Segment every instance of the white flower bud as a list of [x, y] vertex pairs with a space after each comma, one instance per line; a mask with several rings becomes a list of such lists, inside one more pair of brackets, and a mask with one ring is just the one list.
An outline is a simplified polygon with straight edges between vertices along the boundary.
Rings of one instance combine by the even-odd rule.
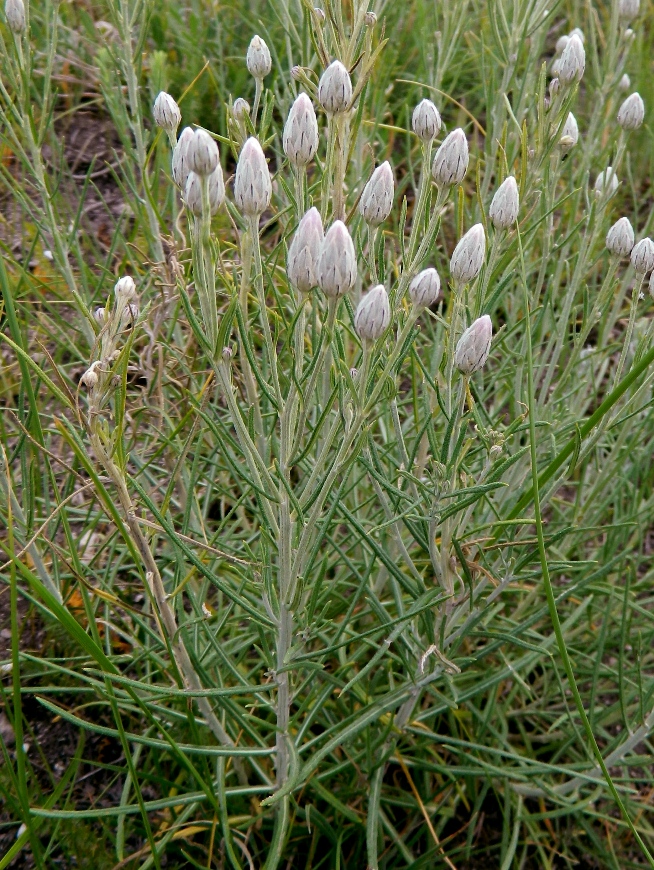
[[378, 284], [362, 297], [356, 310], [354, 321], [355, 330], [362, 341], [375, 341], [380, 338], [390, 323], [390, 304], [387, 292], [383, 284]]
[[570, 38], [576, 35], [582, 43], [585, 43], [585, 36], [583, 31], [579, 27], [575, 27], [568, 35], [569, 39]]
[[624, 21], [628, 23], [638, 16], [640, 9], [640, 0], [619, 0], [618, 9], [620, 18]]
[[187, 156], [189, 170], [201, 176], [209, 176], [215, 169], [219, 162], [219, 152], [218, 147], [214, 139], [205, 130], [197, 129], [194, 133], [193, 138], [189, 142]]
[[629, 75], [625, 73], [622, 77], [620, 81], [618, 86], [620, 91], [626, 92], [630, 90], [631, 85], [631, 81]]
[[185, 127], [182, 132], [173, 151], [172, 160], [172, 174], [173, 180], [179, 189], [184, 190], [190, 169], [188, 159], [188, 152], [189, 144], [194, 136], [194, 131], [189, 127]]
[[125, 276], [116, 282], [114, 289], [116, 296], [124, 296], [127, 301], [128, 301], [135, 297], [136, 291], [135, 281], [129, 276]]
[[650, 296], [654, 299], [654, 272], [650, 275], [649, 284], [649, 292]]
[[412, 128], [415, 134], [424, 142], [431, 142], [436, 136], [441, 128], [441, 117], [436, 107], [432, 101], [428, 99], [424, 99], [415, 107], [412, 118]]
[[612, 167], [608, 166], [605, 170], [598, 175], [594, 187], [595, 192], [598, 196], [605, 195], [609, 198], [614, 195], [618, 187], [619, 183], [617, 176]]
[[292, 286], [302, 293], [307, 293], [317, 285], [317, 265], [324, 237], [322, 221], [317, 209], [313, 206], [301, 219], [288, 251], [287, 264], [287, 276]]
[[409, 295], [415, 307], [420, 309], [429, 307], [435, 304], [438, 300], [440, 296], [441, 283], [439, 275], [435, 268], [427, 268], [416, 275], [412, 280], [409, 286]]
[[555, 77], [550, 81], [549, 88], [549, 94], [551, 98], [556, 95], [560, 89], [560, 83], [559, 78]]
[[568, 151], [578, 143], [579, 135], [578, 125], [575, 117], [570, 111], [563, 128], [561, 137], [559, 141], [559, 145], [563, 151]]
[[654, 269], [654, 243], [651, 239], [646, 237], [636, 243], [631, 252], [631, 264], [636, 272], [640, 274], [644, 274]]
[[446, 137], [436, 153], [432, 167], [432, 176], [438, 186], [448, 186], [459, 184], [465, 176], [468, 167], [469, 157], [468, 144], [464, 132], [461, 128], [457, 128]]
[[569, 35], [562, 35], [556, 42], [555, 50], [557, 55], [561, 54], [565, 48], [569, 39]]
[[254, 78], [261, 80], [271, 72], [272, 66], [272, 62], [270, 52], [264, 40], [257, 35], [252, 38], [247, 51], [246, 60], [247, 69]]
[[283, 133], [283, 149], [290, 162], [296, 167], [307, 165], [314, 157], [318, 147], [319, 137], [317, 120], [311, 100], [305, 93], [300, 93], [290, 109]]
[[376, 26], [377, 20], [377, 15], [373, 11], [369, 11], [365, 13], [364, 22], [367, 26], [372, 27]]
[[133, 303], [129, 303], [123, 310], [121, 316], [121, 320], [126, 323], [134, 323], [138, 316], [139, 312], [139, 308], [137, 304]]
[[243, 146], [238, 160], [235, 177], [234, 190], [236, 205], [243, 214], [253, 216], [261, 214], [269, 205], [272, 193], [271, 178], [263, 151], [256, 137], [250, 137]]
[[461, 238], [452, 255], [450, 262], [450, 271], [456, 283], [462, 285], [470, 282], [478, 275], [484, 262], [486, 241], [483, 225], [480, 223], [475, 225]]
[[578, 34], [574, 33], [570, 37], [562, 53], [559, 64], [557, 74], [562, 84], [569, 85], [580, 80], [583, 75], [585, 67], [585, 52], [583, 43]]
[[606, 246], [609, 252], [619, 257], [625, 257], [629, 256], [634, 246], [635, 237], [631, 223], [627, 217], [621, 217], [609, 230], [606, 237]]
[[8, 27], [13, 33], [18, 35], [23, 33], [26, 28], [26, 15], [23, 0], [6, 0], [5, 5], [5, 14]]
[[556, 78], [558, 76], [560, 69], [561, 61], [560, 57], [556, 57], [553, 62], [550, 69], [551, 75], [555, 77], [558, 82], [558, 78]]
[[97, 323], [101, 325], [105, 324], [106, 318], [106, 308], [103, 307], [99, 307], [95, 309], [93, 316]]
[[330, 114], [336, 114], [346, 112], [352, 99], [352, 82], [348, 71], [340, 61], [335, 60], [323, 73], [320, 79], [318, 90], [318, 101], [325, 111]]
[[91, 367], [83, 374], [80, 380], [83, 385], [89, 389], [93, 389], [97, 385], [99, 378], [93, 367]]
[[321, 248], [317, 266], [316, 275], [319, 287], [328, 297], [337, 298], [348, 292], [355, 285], [357, 273], [357, 261], [353, 241], [347, 228], [343, 222], [336, 220], [325, 235]]
[[519, 212], [519, 195], [516, 181], [513, 176], [508, 176], [497, 190], [490, 205], [489, 214], [490, 219], [497, 230], [506, 229], [515, 223]]
[[324, 24], [326, 20], [326, 16], [324, 10], [318, 7], [314, 7], [313, 13], [317, 21], [320, 25]]
[[359, 211], [366, 223], [374, 227], [381, 225], [389, 215], [392, 209], [394, 192], [394, 181], [390, 162], [386, 161], [375, 169], [364, 189], [359, 204]]
[[[216, 168], [207, 179], [209, 210], [211, 215], [215, 215], [225, 198], [225, 189], [222, 169], [219, 163]], [[192, 213], [198, 217], [202, 216], [202, 190], [201, 177], [191, 170], [188, 177], [184, 193], [184, 201]]]
[[234, 117], [237, 121], [241, 121], [245, 119], [245, 117], [250, 115], [250, 104], [243, 98], [238, 98], [234, 101], [233, 108], [233, 113]]
[[291, 70], [291, 76], [294, 80], [298, 81], [302, 80], [304, 74], [303, 69], [300, 65], [294, 65]]
[[617, 123], [625, 130], [634, 130], [638, 128], [643, 124], [645, 109], [643, 101], [639, 94], [635, 92], [625, 99], [620, 108], [617, 115]]
[[463, 334], [457, 344], [455, 352], [455, 365], [464, 375], [469, 376], [483, 367], [488, 358], [490, 350], [492, 337], [492, 324], [489, 315], [483, 315], [472, 324]]
[[154, 103], [153, 110], [153, 115], [155, 122], [160, 128], [169, 133], [176, 133], [181, 121], [181, 112], [175, 100], [167, 93], [162, 91], [158, 95]]

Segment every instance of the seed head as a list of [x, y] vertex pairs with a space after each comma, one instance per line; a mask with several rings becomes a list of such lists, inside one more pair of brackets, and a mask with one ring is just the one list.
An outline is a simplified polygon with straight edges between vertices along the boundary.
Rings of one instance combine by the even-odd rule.
[[194, 133], [192, 138], [189, 142], [187, 156], [189, 170], [201, 176], [209, 176], [216, 168], [219, 162], [219, 149], [214, 139], [205, 130], [197, 129]]
[[559, 141], [559, 145], [563, 151], [568, 151], [578, 143], [579, 135], [579, 131], [577, 122], [575, 117], [570, 111], [563, 128], [561, 137]]
[[614, 195], [618, 187], [619, 182], [616, 174], [611, 166], [607, 166], [605, 170], [598, 175], [594, 187], [596, 195], [600, 196], [604, 195], [609, 198]]
[[362, 341], [375, 341], [381, 337], [390, 323], [390, 305], [388, 295], [384, 285], [380, 284], [374, 287], [363, 296], [356, 310], [354, 321], [355, 330]]
[[566, 85], [570, 85], [578, 81], [582, 78], [585, 67], [585, 52], [582, 40], [577, 33], [572, 33], [561, 55], [557, 72], [559, 78], [562, 84]]
[[305, 93], [300, 93], [290, 109], [283, 133], [283, 149], [290, 162], [296, 167], [305, 166], [312, 160], [317, 150], [319, 139], [317, 119], [311, 100]]
[[348, 110], [352, 97], [352, 82], [348, 71], [340, 61], [335, 60], [323, 73], [320, 79], [318, 90], [318, 102], [328, 114], [339, 114]]
[[174, 183], [183, 191], [190, 171], [188, 157], [188, 151], [189, 145], [194, 136], [194, 131], [189, 127], [185, 127], [182, 132], [173, 151], [172, 160], [172, 175]]
[[516, 181], [513, 176], [508, 176], [497, 190], [490, 205], [489, 216], [496, 230], [506, 229], [514, 224], [517, 218], [519, 210], [519, 195]]
[[631, 223], [627, 217], [621, 217], [609, 230], [606, 237], [606, 246], [609, 252], [618, 257], [625, 257], [629, 256], [634, 246], [634, 232]]
[[314, 206], [304, 215], [299, 224], [288, 251], [287, 264], [287, 275], [292, 286], [302, 293], [307, 293], [317, 285], [317, 263], [319, 258], [324, 237], [322, 221], [318, 211]]
[[631, 252], [631, 264], [636, 272], [643, 275], [654, 269], [654, 243], [651, 239], [646, 237], [635, 244]]
[[263, 151], [256, 137], [250, 137], [243, 146], [238, 160], [235, 177], [234, 190], [236, 205], [243, 214], [250, 216], [260, 215], [269, 205], [272, 193], [271, 178]]
[[638, 93], [634, 92], [624, 100], [617, 114], [617, 123], [625, 130], [634, 130], [638, 128], [643, 124], [645, 109], [643, 101]]
[[619, 0], [618, 9], [620, 18], [624, 21], [628, 23], [638, 16], [640, 9], [640, 0]]
[[480, 223], [475, 225], [461, 238], [452, 255], [450, 262], [450, 272], [455, 282], [460, 285], [468, 283], [478, 275], [484, 262], [486, 241], [483, 225]]
[[5, 5], [5, 15], [9, 29], [15, 34], [20, 35], [26, 30], [26, 17], [24, 4], [23, 0], [6, 0]]
[[238, 121], [244, 121], [246, 117], [250, 115], [250, 104], [243, 98], [238, 98], [234, 101], [233, 108], [233, 112], [234, 118]]
[[374, 227], [381, 225], [389, 215], [392, 209], [394, 192], [394, 181], [390, 162], [386, 161], [375, 169], [371, 177], [364, 188], [359, 205], [359, 211], [366, 223]]
[[427, 268], [416, 275], [412, 280], [409, 286], [409, 295], [415, 307], [421, 309], [429, 307], [433, 305], [438, 301], [440, 296], [441, 282], [438, 273], [435, 268]]
[[262, 80], [271, 72], [272, 66], [272, 62], [270, 52], [264, 40], [257, 35], [252, 38], [247, 51], [246, 60], [247, 69], [255, 79]]
[[436, 136], [441, 128], [441, 117], [434, 103], [428, 99], [424, 99], [415, 107], [412, 118], [412, 127], [415, 134], [424, 142], [431, 142]]
[[492, 324], [489, 315], [484, 315], [472, 323], [470, 327], [463, 333], [457, 344], [455, 352], [455, 363], [457, 367], [464, 375], [469, 376], [483, 367], [488, 358], [490, 350], [492, 337]]
[[352, 239], [348, 230], [344, 223], [338, 220], [332, 224], [325, 236], [321, 246], [316, 275], [319, 287], [328, 297], [337, 298], [342, 296], [355, 286], [357, 274], [357, 264], [355, 251]]
[[162, 91], [158, 95], [153, 106], [153, 115], [156, 125], [168, 133], [175, 134], [181, 122], [181, 112], [175, 100], [167, 93]]
[[629, 75], [625, 73], [622, 77], [620, 81], [618, 86], [621, 91], [626, 92], [630, 89], [631, 85], [631, 81]]
[[[222, 169], [219, 163], [216, 168], [207, 179], [209, 210], [211, 215], [215, 215], [225, 198], [225, 189]], [[191, 170], [188, 177], [184, 193], [184, 199], [187, 206], [194, 215], [202, 216], [202, 194], [201, 177]]]
[[446, 137], [436, 153], [432, 167], [432, 176], [439, 187], [459, 184], [465, 176], [468, 167], [469, 157], [468, 144], [464, 132], [461, 128], [457, 128]]

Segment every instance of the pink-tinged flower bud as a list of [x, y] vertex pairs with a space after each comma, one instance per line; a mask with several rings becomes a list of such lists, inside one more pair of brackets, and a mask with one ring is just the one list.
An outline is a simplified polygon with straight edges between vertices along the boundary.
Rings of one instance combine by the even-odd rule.
[[594, 189], [597, 196], [605, 195], [608, 198], [614, 195], [618, 187], [619, 183], [616, 173], [610, 165], [605, 170], [598, 175], [595, 184]]
[[[219, 163], [216, 168], [207, 179], [209, 210], [211, 215], [215, 215], [225, 198], [225, 189], [222, 169]], [[184, 193], [184, 201], [192, 213], [197, 216], [202, 216], [202, 190], [201, 177], [191, 170], [188, 177]]]
[[287, 276], [292, 286], [302, 293], [307, 293], [317, 285], [317, 265], [324, 237], [322, 221], [317, 209], [313, 206], [301, 219], [288, 251], [287, 264]]
[[563, 151], [567, 152], [577, 144], [579, 139], [579, 131], [577, 122], [575, 116], [570, 112], [563, 127], [562, 134], [558, 144]]
[[631, 252], [631, 264], [636, 272], [643, 275], [654, 269], [654, 243], [651, 239], [646, 237], [636, 243]]
[[272, 62], [270, 52], [264, 40], [257, 35], [252, 38], [247, 51], [246, 60], [247, 69], [254, 78], [261, 80], [271, 72], [272, 66]]
[[352, 82], [348, 71], [340, 61], [335, 60], [323, 73], [320, 79], [318, 90], [318, 101], [325, 111], [330, 114], [339, 114], [348, 110], [352, 97]]
[[233, 113], [234, 117], [237, 121], [241, 121], [245, 120], [245, 117], [250, 115], [250, 104], [243, 98], [238, 98], [234, 101], [233, 108]]
[[319, 7], [314, 7], [313, 14], [315, 18], [319, 25], [324, 25], [326, 21], [326, 15], [323, 9]]
[[492, 324], [489, 315], [483, 315], [472, 324], [463, 334], [457, 344], [455, 352], [455, 365], [464, 375], [469, 376], [483, 367], [488, 358], [490, 350], [492, 337]]
[[508, 176], [497, 190], [490, 205], [489, 214], [490, 219], [496, 230], [505, 229], [515, 224], [519, 211], [519, 195], [516, 181], [513, 176]]
[[25, 31], [26, 27], [26, 15], [23, 0], [6, 0], [5, 5], [5, 14], [8, 27], [14, 34], [19, 35]]
[[364, 23], [369, 27], [374, 27], [377, 22], [377, 15], [373, 11], [369, 11], [365, 13], [364, 19]]
[[378, 284], [363, 296], [356, 310], [354, 321], [355, 330], [362, 341], [375, 341], [381, 337], [390, 323], [390, 304], [388, 295], [384, 285]]
[[133, 324], [136, 320], [138, 316], [139, 312], [139, 306], [135, 303], [128, 303], [124, 308], [121, 315], [121, 321], [124, 323]]
[[272, 193], [271, 177], [263, 151], [256, 137], [250, 137], [243, 146], [237, 164], [234, 187], [236, 205], [243, 214], [250, 216], [260, 215], [269, 205]]
[[483, 225], [480, 223], [475, 225], [461, 238], [452, 255], [450, 263], [450, 271], [455, 282], [460, 285], [468, 283], [478, 275], [484, 262], [486, 242]]
[[625, 73], [622, 77], [619, 83], [618, 87], [622, 92], [626, 92], [630, 90], [631, 85], [631, 81], [629, 75]]
[[122, 296], [128, 301], [135, 297], [136, 293], [136, 284], [130, 276], [125, 276], [117, 281], [114, 288], [114, 291], [117, 297]]
[[639, 94], [635, 92], [625, 99], [620, 108], [617, 115], [617, 123], [625, 130], [634, 130], [638, 128], [643, 124], [645, 109], [643, 101]]
[[606, 237], [606, 246], [609, 252], [619, 257], [625, 257], [629, 256], [634, 246], [635, 236], [631, 223], [627, 217], [621, 217], [609, 230]]
[[181, 112], [175, 100], [168, 94], [162, 91], [158, 95], [154, 103], [153, 110], [153, 115], [156, 125], [168, 133], [176, 133], [181, 121]]
[[95, 309], [93, 315], [95, 320], [98, 324], [102, 325], [106, 322], [107, 316], [107, 311], [105, 307], [99, 307]]
[[618, 9], [620, 18], [624, 21], [628, 23], [638, 16], [640, 9], [640, 0], [619, 0]]
[[189, 141], [187, 154], [188, 166], [189, 170], [201, 176], [209, 176], [216, 168], [219, 162], [219, 152], [218, 147], [215, 141], [205, 130], [198, 129], [193, 133], [193, 138]]
[[364, 189], [359, 204], [359, 210], [365, 222], [374, 227], [381, 225], [389, 215], [392, 209], [394, 192], [394, 181], [390, 162], [386, 161], [375, 169]]
[[456, 185], [462, 181], [466, 174], [468, 167], [469, 157], [468, 144], [464, 132], [461, 128], [457, 128], [448, 135], [439, 148], [435, 156], [432, 168], [432, 176], [439, 187]]
[[353, 241], [347, 228], [343, 222], [336, 220], [324, 236], [318, 260], [316, 275], [319, 287], [328, 297], [337, 298], [348, 292], [355, 285], [357, 274], [357, 261]]
[[305, 93], [300, 93], [290, 109], [283, 133], [283, 149], [290, 162], [296, 167], [307, 165], [314, 157], [318, 147], [319, 137], [317, 120], [311, 100]]
[[409, 295], [415, 307], [419, 309], [430, 307], [438, 301], [440, 296], [441, 284], [440, 278], [435, 268], [427, 268], [416, 275], [412, 280], [409, 286]]
[[434, 103], [428, 99], [424, 99], [415, 107], [412, 118], [412, 128], [414, 133], [424, 142], [431, 142], [437, 135], [441, 128], [441, 117]]
[[558, 66], [557, 74], [562, 84], [569, 85], [580, 80], [583, 75], [585, 67], [585, 52], [582, 40], [577, 33], [572, 33], [562, 53]]
[[173, 151], [172, 160], [172, 174], [173, 180], [179, 189], [184, 190], [188, 176], [190, 171], [188, 157], [188, 151], [189, 145], [194, 136], [194, 131], [189, 127], [185, 127], [182, 132]]

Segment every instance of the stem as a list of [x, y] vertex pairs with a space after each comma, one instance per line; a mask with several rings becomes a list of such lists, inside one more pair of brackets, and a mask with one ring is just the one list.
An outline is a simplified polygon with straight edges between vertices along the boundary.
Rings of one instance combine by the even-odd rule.
[[255, 278], [255, 287], [260, 310], [260, 317], [263, 329], [272, 380], [276, 398], [280, 408], [282, 404], [282, 398], [277, 369], [277, 357], [269, 323], [263, 277], [263, 270], [257, 216], [251, 216], [250, 221], [250, 231], [252, 242], [252, 248], [254, 256]]
[[259, 106], [263, 90], [263, 80], [259, 78], [255, 78], [255, 97], [251, 116], [253, 127], [256, 128], [256, 124]]
[[621, 353], [614, 377], [612, 390], [614, 390], [620, 380], [631, 342], [641, 291], [644, 280], [644, 275], [640, 274], [632, 291], [632, 294], [629, 319]]

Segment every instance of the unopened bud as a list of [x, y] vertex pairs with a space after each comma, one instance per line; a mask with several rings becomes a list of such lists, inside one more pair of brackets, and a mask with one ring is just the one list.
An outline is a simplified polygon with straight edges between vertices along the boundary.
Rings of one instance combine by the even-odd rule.
[[99, 378], [93, 367], [91, 367], [83, 374], [80, 380], [83, 385], [89, 389], [93, 389], [97, 385]]
[[584, 33], [582, 29], [578, 27], [576, 27], [568, 34], [569, 38], [570, 38], [576, 35], [582, 43], [585, 43], [585, 37]]
[[139, 306], [135, 303], [128, 303], [124, 308], [121, 315], [121, 321], [128, 323], [134, 323], [138, 317], [139, 311]]
[[639, 94], [635, 92], [625, 99], [620, 108], [617, 115], [617, 123], [625, 130], [634, 130], [638, 128], [643, 124], [645, 109], [643, 101]]
[[610, 165], [605, 170], [598, 175], [594, 187], [595, 193], [599, 196], [605, 195], [608, 198], [614, 195], [618, 187], [619, 183], [616, 173]]
[[317, 119], [311, 100], [305, 93], [300, 93], [290, 109], [283, 133], [283, 149], [290, 162], [296, 167], [305, 166], [311, 161], [317, 151], [319, 139]]
[[432, 176], [439, 187], [455, 185], [462, 181], [467, 171], [469, 159], [468, 143], [464, 132], [461, 128], [457, 128], [446, 137], [436, 153], [432, 167]]
[[646, 237], [635, 244], [631, 252], [631, 264], [636, 272], [643, 275], [654, 269], [654, 243], [651, 239]]
[[570, 111], [563, 128], [561, 137], [559, 141], [559, 145], [563, 151], [568, 151], [578, 143], [579, 135], [578, 125], [575, 117]]
[[632, 42], [635, 38], [635, 32], [630, 28], [629, 28], [625, 30], [624, 35], [626, 41], [628, 42]]
[[585, 52], [582, 40], [577, 33], [573, 33], [570, 37], [562, 53], [557, 72], [559, 78], [562, 84], [569, 85], [580, 80], [583, 75], [585, 67]]
[[[207, 179], [207, 187], [209, 211], [211, 215], [215, 215], [225, 198], [225, 189], [222, 169], [219, 163], [216, 168]], [[188, 177], [184, 193], [184, 199], [187, 206], [194, 215], [202, 217], [202, 180], [195, 172], [191, 171]]]
[[336, 220], [325, 235], [321, 248], [317, 266], [317, 279], [319, 288], [329, 297], [337, 298], [345, 294], [355, 285], [357, 273], [357, 261], [353, 241], [347, 228], [343, 222]]
[[569, 35], [562, 35], [556, 42], [555, 50], [557, 55], [561, 54], [565, 48], [569, 39]]
[[250, 216], [260, 215], [269, 205], [272, 193], [271, 178], [263, 151], [256, 137], [250, 137], [244, 145], [239, 157], [236, 170], [234, 189], [236, 205], [243, 214]]
[[172, 174], [173, 180], [179, 189], [184, 190], [190, 169], [189, 167], [188, 154], [189, 145], [194, 137], [194, 132], [189, 126], [183, 129], [174, 149], [172, 157]]
[[288, 251], [287, 266], [287, 275], [292, 286], [302, 293], [307, 293], [317, 285], [317, 265], [324, 237], [323, 227], [320, 212], [313, 206], [301, 219]]
[[392, 209], [394, 192], [394, 181], [390, 162], [386, 161], [375, 169], [364, 189], [360, 201], [359, 210], [365, 222], [374, 227], [381, 225], [389, 215]]
[[222, 356], [223, 360], [228, 361], [232, 358], [233, 354], [232, 348], [228, 346], [225, 346], [222, 351]]
[[375, 341], [381, 337], [390, 323], [390, 304], [388, 295], [384, 285], [378, 284], [362, 297], [356, 310], [354, 321], [355, 330], [362, 341]]
[[462, 285], [470, 282], [478, 275], [484, 262], [486, 241], [483, 225], [480, 223], [475, 225], [461, 238], [452, 255], [450, 262], [450, 272], [456, 283]]
[[648, 288], [649, 286], [649, 292], [650, 296], [654, 299], [654, 271], [650, 276], [649, 283]]
[[440, 296], [441, 283], [439, 275], [435, 268], [427, 268], [416, 275], [412, 280], [409, 286], [409, 295], [415, 307], [419, 309], [430, 307], [436, 303]]
[[96, 322], [102, 325], [106, 322], [106, 307], [99, 307], [95, 309], [93, 316]]
[[318, 101], [325, 111], [330, 114], [339, 114], [348, 110], [352, 97], [352, 82], [348, 71], [340, 61], [335, 60], [323, 73], [320, 79], [318, 90]]
[[320, 25], [324, 24], [326, 20], [326, 16], [324, 10], [318, 7], [314, 7], [313, 14], [316, 20]]
[[621, 217], [609, 230], [606, 237], [606, 246], [609, 252], [619, 257], [625, 257], [629, 256], [634, 246], [635, 237], [631, 223], [627, 217]]
[[508, 176], [497, 190], [490, 205], [489, 216], [496, 230], [506, 229], [515, 223], [519, 212], [519, 195], [516, 181], [513, 176]]
[[372, 11], [368, 11], [364, 17], [364, 23], [369, 27], [374, 27], [377, 22], [377, 15]]
[[302, 80], [304, 74], [303, 69], [300, 65], [294, 65], [291, 70], [291, 76], [294, 80], [298, 81]]
[[214, 139], [204, 130], [198, 129], [194, 132], [193, 137], [189, 142], [187, 156], [189, 170], [201, 176], [209, 176], [216, 168], [219, 162], [219, 152], [218, 147]]
[[128, 301], [135, 297], [136, 291], [135, 281], [129, 276], [125, 276], [117, 281], [114, 288], [115, 296], [123, 296]]
[[558, 78], [554, 77], [550, 82], [549, 87], [549, 91], [550, 97], [554, 97], [560, 89], [560, 82]]
[[492, 337], [492, 324], [489, 315], [483, 315], [472, 324], [463, 334], [457, 344], [455, 352], [455, 365], [464, 375], [469, 376], [483, 367], [488, 358], [490, 350]]
[[181, 112], [175, 100], [167, 93], [162, 91], [158, 95], [154, 103], [153, 110], [153, 115], [155, 122], [160, 128], [169, 133], [175, 134], [181, 122]]
[[436, 107], [432, 101], [428, 99], [424, 99], [415, 107], [412, 118], [412, 127], [415, 134], [424, 142], [431, 142], [437, 135], [441, 128], [441, 117]]
[[630, 90], [631, 85], [631, 81], [629, 75], [625, 73], [622, 77], [620, 81], [618, 86], [621, 91], [625, 92]]
[[250, 104], [243, 98], [238, 98], [234, 101], [233, 108], [233, 112], [234, 118], [238, 121], [244, 121], [250, 114]]
[[640, 8], [640, 0], [619, 0], [618, 7], [619, 16], [624, 21], [628, 23], [632, 21], [639, 14]]
[[271, 72], [272, 66], [272, 62], [270, 52], [264, 40], [257, 35], [252, 38], [247, 51], [246, 60], [247, 69], [255, 79], [261, 80]]
[[18, 35], [23, 33], [26, 28], [26, 17], [24, 4], [23, 0], [6, 0], [5, 5], [5, 14], [8, 27], [13, 33]]

